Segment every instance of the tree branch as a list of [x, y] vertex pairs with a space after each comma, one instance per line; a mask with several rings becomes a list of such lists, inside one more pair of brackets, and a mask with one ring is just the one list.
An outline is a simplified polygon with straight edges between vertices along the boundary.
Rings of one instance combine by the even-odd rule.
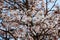
[[11, 34], [13, 33], [11, 33], [8, 31], [7, 31], [0, 29], [2, 31], [6, 33], [8, 33], [16, 40], [16, 38]]
[[46, 11], [45, 15], [46, 17], [47, 13], [48, 9], [47, 11], [48, 5], [48, 1], [46, 0]]
[[52, 10], [55, 5], [57, 1], [58, 0], [55, 0], [54, 4], [48, 12]]

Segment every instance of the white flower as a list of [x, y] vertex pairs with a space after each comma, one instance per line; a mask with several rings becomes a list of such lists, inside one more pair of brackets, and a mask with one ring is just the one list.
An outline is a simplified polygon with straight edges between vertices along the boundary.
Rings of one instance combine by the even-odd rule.
[[27, 17], [27, 21], [31, 21], [33, 19], [31, 17]]
[[11, 10], [10, 13], [10, 14], [14, 15], [13, 14], [17, 12], [13, 10]]
[[58, 22], [56, 21], [54, 21], [54, 24], [58, 24]]
[[25, 14], [22, 19], [23, 22], [27, 22], [27, 16]]
[[33, 17], [33, 23], [36, 23], [37, 19], [37, 17]]
[[17, 20], [20, 20], [22, 18], [20, 17], [22, 16], [18, 15], [16, 16]]

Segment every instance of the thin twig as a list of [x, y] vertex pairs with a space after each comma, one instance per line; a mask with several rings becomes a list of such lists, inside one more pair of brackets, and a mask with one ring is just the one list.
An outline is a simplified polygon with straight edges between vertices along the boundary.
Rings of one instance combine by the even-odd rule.
[[[22, 4], [18, 4], [18, 2], [8, 0], [11, 1], [9, 2], [8, 2], [5, 0], [3, 0], [12, 6], [16, 6], [14, 5], [17, 4], [20, 10], [21, 8], [24, 12], [24, 10], [21, 5]], [[14, 4], [11, 4], [10, 2], [14, 2]]]
[[4, 1], [13, 6], [14, 6], [14, 4], [10, 4], [12, 3], [5, 1], [7, 0], [4, 0]]
[[55, 5], [57, 1], [58, 0], [55, 0], [54, 4], [48, 12], [50, 12], [53, 8]]

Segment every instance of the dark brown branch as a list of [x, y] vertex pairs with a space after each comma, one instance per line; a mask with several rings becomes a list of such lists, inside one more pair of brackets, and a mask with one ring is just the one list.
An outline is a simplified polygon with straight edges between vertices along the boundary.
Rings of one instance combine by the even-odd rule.
[[47, 13], [48, 9], [47, 11], [48, 5], [48, 1], [46, 0], [46, 11], [45, 15], [46, 17]]
[[29, 9], [28, 0], [25, 1], [27, 2], [23, 5], [25, 5], [27, 10]]
[[11, 33], [8, 31], [7, 31], [15, 40], [17, 39], [11, 34], [13, 33]]
[[8, 31], [7, 31], [0, 29], [2, 31], [6, 33], [8, 33], [16, 40], [16, 38], [11, 34], [13, 33], [11, 33]]

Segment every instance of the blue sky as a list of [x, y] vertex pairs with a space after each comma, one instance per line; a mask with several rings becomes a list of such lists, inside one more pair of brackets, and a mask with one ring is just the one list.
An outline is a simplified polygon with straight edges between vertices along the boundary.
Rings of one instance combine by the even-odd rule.
[[[49, 10], [53, 5], [55, 3], [51, 3], [49, 4], [48, 5]], [[60, 0], [57, 0], [56, 5], [57, 3], [59, 7], [60, 5]], [[54, 9], [54, 8], [53, 7], [53, 9]]]
[[60, 0], [59, 0], [57, 2], [60, 6]]

